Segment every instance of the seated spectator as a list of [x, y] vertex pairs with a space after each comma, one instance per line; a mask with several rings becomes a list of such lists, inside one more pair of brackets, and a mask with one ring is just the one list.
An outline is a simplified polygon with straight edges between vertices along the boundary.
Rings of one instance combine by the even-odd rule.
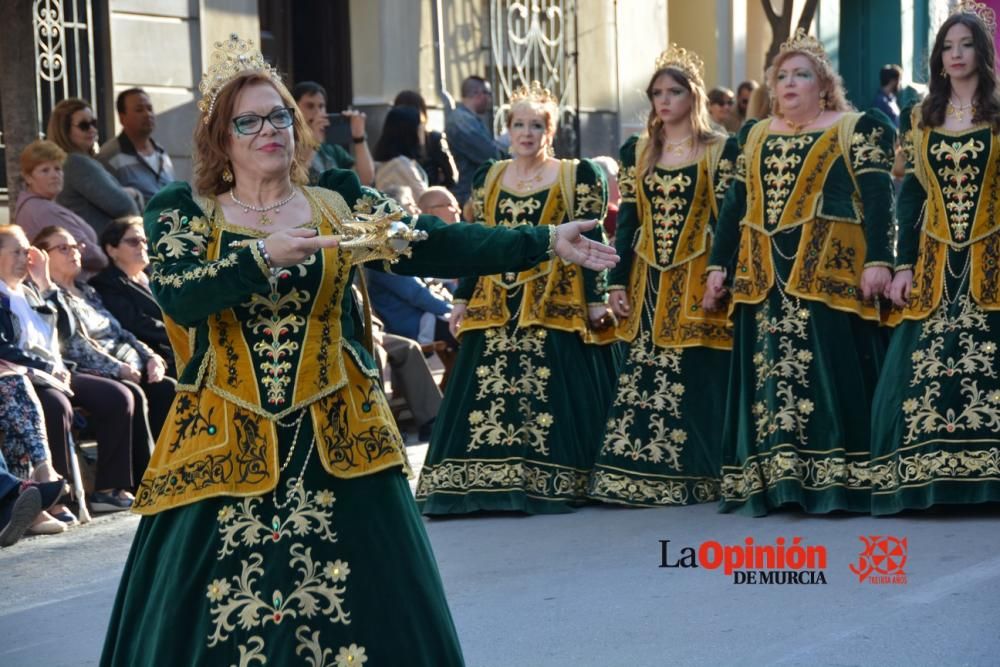
[[373, 340], [380, 365], [384, 368], [387, 363], [390, 369], [393, 391], [398, 392], [406, 401], [418, 429], [418, 439], [424, 441], [429, 439], [442, 399], [442, 393], [428, 365], [420, 344], [414, 340], [385, 332], [383, 324], [377, 318], [373, 318]]
[[461, 84], [461, 101], [448, 116], [446, 124], [446, 133], [459, 173], [459, 180], [452, 190], [456, 198], [463, 207], [470, 198], [473, 177], [480, 166], [492, 159], [502, 159], [506, 153], [503, 146], [494, 140], [492, 133], [483, 121], [481, 116], [490, 110], [492, 103], [492, 91], [489, 83], [479, 76], [469, 76]]
[[617, 216], [620, 200], [620, 191], [618, 185], [619, 164], [615, 159], [609, 156], [599, 156], [592, 159], [604, 173], [607, 183], [608, 204], [607, 213], [603, 225], [607, 239], [614, 239]]
[[737, 89], [736, 96], [736, 106], [737, 116], [739, 120], [740, 126], [748, 119], [748, 111], [752, 94], [760, 85], [754, 80], [748, 80], [740, 83]]
[[173, 164], [167, 152], [153, 140], [152, 135], [156, 124], [152, 101], [142, 88], [129, 88], [119, 94], [116, 100], [116, 107], [122, 127], [122, 132], [101, 147], [98, 159], [122, 186], [134, 188], [142, 195], [144, 201], [148, 201], [162, 188], [175, 180]]
[[99, 234], [110, 221], [116, 218], [139, 214], [143, 204], [141, 195], [133, 188], [123, 187], [97, 160], [94, 153], [97, 140], [97, 121], [88, 102], [77, 98], [69, 98], [61, 101], [53, 108], [48, 123], [47, 138], [68, 154], [63, 166], [64, 174], [64, 186], [57, 198], [58, 202], [81, 217]]
[[735, 112], [735, 96], [730, 89], [723, 87], [717, 87], [708, 92], [708, 108], [712, 123], [720, 130], [727, 133], [736, 133], [739, 128], [739, 120]]
[[40, 483], [18, 478], [9, 471], [4, 457], [0, 453], [0, 547], [8, 547], [16, 543], [35, 522], [40, 513], [47, 509], [52, 508], [64, 491], [64, 484], [61, 480]]
[[326, 143], [326, 130], [330, 123], [327, 111], [327, 94], [325, 88], [316, 82], [305, 81], [296, 84], [292, 91], [292, 95], [313, 132], [314, 138], [318, 145], [310, 165], [310, 184], [316, 185], [322, 172], [332, 169], [354, 169], [363, 185], [371, 185], [374, 181], [374, 164], [368, 147], [365, 128], [366, 114], [355, 110], [345, 110], [340, 114], [348, 118], [351, 131], [353, 156], [338, 144]]
[[148, 424], [140, 424], [135, 437], [155, 443], [173, 400], [177, 381], [166, 376], [166, 364], [164, 359], [124, 328], [104, 307], [97, 292], [93, 288], [79, 280], [79, 253], [72, 247], [73, 239], [66, 231], [56, 227], [44, 229], [34, 240], [34, 245], [48, 253], [51, 280], [62, 290], [69, 320], [80, 334], [63, 339], [63, 354], [81, 370], [101, 376], [120, 380], [132, 392], [136, 406], [137, 420], [142, 421], [148, 415]]
[[448, 223], [456, 223], [461, 221], [461, 210], [456, 199], [449, 190], [440, 186], [432, 186], [421, 195], [416, 204], [420, 212], [435, 216]]
[[431, 289], [418, 278], [365, 269], [365, 273], [372, 307], [384, 323], [387, 332], [415, 340], [421, 344], [444, 341], [450, 349], [456, 349], [458, 344], [448, 329], [448, 319], [452, 306], [449, 300], [433, 293]]
[[747, 119], [761, 120], [769, 117], [772, 112], [772, 105], [770, 95], [766, 86], [759, 86], [752, 91], [747, 112]]
[[383, 191], [394, 185], [403, 185], [411, 188], [413, 198], [418, 199], [429, 186], [427, 174], [419, 162], [423, 155], [425, 139], [418, 111], [411, 107], [392, 107], [386, 115], [382, 133], [374, 151], [374, 157], [376, 161], [375, 184], [376, 189]]
[[[98, 446], [97, 490], [90, 499], [94, 511], [110, 511], [128, 509], [131, 505], [131, 497], [126, 490], [133, 487], [130, 425], [133, 420], [134, 403], [128, 390], [112, 381], [79, 372], [71, 372], [63, 360], [56, 326], [59, 312], [64, 306], [60, 301], [60, 293], [49, 280], [47, 254], [30, 246], [22, 230], [15, 225], [0, 226], [0, 288], [3, 298], [0, 302], [0, 359], [10, 364], [25, 368], [43, 408], [46, 433], [55, 470], [64, 477], [68, 470], [70, 438], [75, 406], [87, 410], [94, 425]], [[30, 273], [33, 283], [25, 283], [25, 277]]]
[[428, 176], [428, 181], [431, 186], [453, 187], [458, 180], [458, 170], [445, 135], [437, 131], [426, 131], [428, 117], [426, 104], [423, 98], [417, 91], [405, 90], [397, 94], [392, 106], [405, 106], [417, 109], [420, 115], [420, 123], [424, 130], [426, 139], [425, 143], [426, 147], [425, 156], [421, 161], [421, 165]]
[[[0, 454], [9, 463], [8, 470], [19, 479], [52, 482], [62, 480], [52, 465], [41, 404], [29, 378], [25, 367], [0, 360]], [[63, 533], [69, 526], [78, 524], [77, 518], [62, 504], [52, 507], [52, 514], [42, 509], [28, 529], [29, 534], [37, 535]]]
[[417, 206], [410, 187], [403, 185], [393, 184], [386, 187], [382, 192], [388, 197], [395, 201], [408, 215], [413, 216], [419, 215], [421, 211]]
[[90, 284], [97, 292], [103, 305], [125, 329], [133, 334], [167, 362], [167, 376], [176, 377], [172, 351], [161, 311], [150, 289], [148, 277], [145, 271], [149, 263], [147, 245], [142, 218], [135, 217], [113, 222], [106, 227], [100, 238], [100, 246], [111, 262], [106, 269], [90, 280]]
[[99, 247], [97, 234], [92, 226], [72, 211], [54, 201], [63, 189], [64, 180], [63, 165], [67, 157], [65, 152], [51, 141], [37, 140], [25, 147], [20, 156], [21, 174], [27, 188], [18, 195], [13, 221], [31, 238], [44, 227], [55, 224], [69, 231], [83, 250], [82, 259], [83, 275], [90, 276], [102, 270], [107, 264], [107, 260]]

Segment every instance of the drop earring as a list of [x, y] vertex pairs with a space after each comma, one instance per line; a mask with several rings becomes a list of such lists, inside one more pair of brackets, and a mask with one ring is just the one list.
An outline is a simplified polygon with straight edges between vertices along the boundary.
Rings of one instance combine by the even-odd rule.
[[227, 183], [233, 183], [234, 179], [233, 175], [231, 171], [228, 167], [225, 167], [222, 173], [222, 180]]

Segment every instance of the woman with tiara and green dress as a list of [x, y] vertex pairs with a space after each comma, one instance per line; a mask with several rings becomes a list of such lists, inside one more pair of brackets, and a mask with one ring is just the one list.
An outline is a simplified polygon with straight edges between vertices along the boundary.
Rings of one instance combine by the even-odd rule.
[[407, 459], [371, 355], [370, 332], [349, 289], [359, 264], [409, 274], [455, 277], [478, 270], [523, 271], [556, 255], [601, 270], [614, 264], [614, 251], [581, 236], [595, 224], [576, 221], [550, 228], [491, 229], [479, 224], [449, 225], [432, 216], [409, 218], [374, 190], [363, 188], [354, 172], [334, 170], [321, 175], [319, 187], [307, 186], [310, 130], [280, 78], [251, 44], [234, 36], [217, 46], [203, 84], [194, 141], [195, 187], [178, 181], [149, 201], [144, 218], [152, 256], [150, 285], [165, 314], [180, 377], [175, 400], [133, 504], [141, 519], [122, 577], [100, 665], [129, 667], [176, 665], [457, 666], [464, 662], [429, 542], [406, 479]]
[[890, 174], [894, 153], [894, 130], [883, 114], [850, 112], [839, 77], [833, 69], [820, 42], [800, 29], [780, 50], [766, 76], [775, 106], [773, 117], [742, 128], [739, 173], [726, 196], [713, 249], [705, 301], [706, 310], [718, 308], [726, 277], [732, 282], [733, 351], [722, 443], [721, 510], [760, 516], [787, 504], [809, 513], [869, 512], [871, 484], [869, 475], [871, 402], [885, 353], [885, 332], [880, 323], [879, 299], [888, 295], [893, 257], [890, 236], [893, 219], [893, 186]]
[[[612, 396], [614, 377], [613, 349], [614, 333], [605, 300], [603, 275], [556, 260], [525, 271], [497, 273], [464, 279], [456, 292], [451, 326], [461, 335], [459, 353], [439, 412], [415, 495], [425, 515], [462, 514], [486, 510], [520, 511], [533, 514], [567, 512], [586, 499], [587, 480], [599, 448], [604, 415]], [[535, 81], [514, 93], [508, 119], [513, 159], [485, 164], [473, 179], [475, 216], [493, 227], [543, 229], [571, 218], [603, 218], [607, 207], [605, 182], [601, 169], [589, 160], [559, 160], [549, 156], [558, 117], [558, 102]], [[592, 239], [602, 238], [600, 230], [591, 230]]]
[[899, 238], [897, 267], [890, 295], [899, 309], [892, 317], [898, 321], [886, 358], [886, 370], [874, 395], [872, 435], [872, 513], [888, 514], [942, 504], [1000, 502], [1000, 207], [1000, 93], [997, 89], [994, 41], [996, 22], [993, 10], [977, 3], [962, 3], [938, 31], [931, 55], [929, 97], [902, 118], [903, 145], [907, 156], [907, 171], [899, 199]]
[[732, 330], [725, 312], [707, 313], [702, 307], [706, 269], [719, 207], [735, 172], [737, 143], [712, 130], [707, 112], [702, 60], [694, 53], [673, 45], [660, 56], [646, 91], [651, 107], [645, 133], [630, 138], [622, 147], [619, 183], [622, 196], [616, 231], [616, 248], [623, 261], [609, 274], [609, 303], [619, 321], [618, 335], [630, 345], [608, 416], [603, 445], [590, 480], [590, 496], [601, 501], [637, 506], [680, 505], [718, 500], [722, 422], [716, 412], [726, 401]]

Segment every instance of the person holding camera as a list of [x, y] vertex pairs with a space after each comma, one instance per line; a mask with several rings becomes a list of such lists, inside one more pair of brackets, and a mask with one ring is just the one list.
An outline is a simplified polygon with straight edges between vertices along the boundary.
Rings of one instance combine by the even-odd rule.
[[309, 185], [316, 185], [321, 174], [331, 169], [354, 169], [363, 185], [372, 185], [375, 177], [374, 165], [367, 141], [365, 130], [366, 113], [350, 109], [343, 111], [340, 115], [348, 119], [351, 131], [352, 149], [350, 154], [342, 145], [326, 142], [326, 131], [330, 124], [330, 116], [327, 112], [327, 96], [325, 88], [317, 82], [306, 81], [296, 84], [292, 91], [293, 98], [303, 113], [318, 145], [309, 164]]

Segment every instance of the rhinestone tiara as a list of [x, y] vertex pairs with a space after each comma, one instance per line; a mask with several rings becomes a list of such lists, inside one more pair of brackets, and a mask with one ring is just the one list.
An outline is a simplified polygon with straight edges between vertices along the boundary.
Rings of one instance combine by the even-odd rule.
[[227, 40], [215, 43], [208, 69], [203, 76], [198, 88], [202, 96], [198, 103], [198, 107], [204, 115], [203, 122], [208, 123], [212, 115], [219, 92], [232, 80], [242, 73], [253, 72], [265, 75], [280, 84], [282, 80], [276, 69], [265, 61], [259, 49], [255, 48], [253, 40], [243, 40], [233, 32]]
[[559, 102], [549, 89], [542, 86], [539, 81], [534, 80], [528, 85], [522, 85], [513, 92], [511, 96], [511, 104], [521, 101], [527, 101], [541, 104], [559, 106]]
[[810, 55], [823, 62], [829, 62], [827, 54], [824, 48], [819, 40], [813, 36], [808, 34], [805, 29], [800, 27], [796, 31], [793, 36], [780, 45], [779, 51], [779, 55], [787, 53], [805, 53]]
[[983, 24], [989, 34], [996, 35], [997, 25], [995, 11], [984, 3], [977, 2], [974, 0], [962, 0], [955, 5], [952, 11], [952, 15], [964, 13], [975, 15]]
[[703, 81], [704, 64], [703, 59], [694, 52], [672, 43], [669, 48], [662, 52], [655, 62], [655, 67], [657, 71], [668, 67], [681, 71], [689, 78], [699, 82]]

